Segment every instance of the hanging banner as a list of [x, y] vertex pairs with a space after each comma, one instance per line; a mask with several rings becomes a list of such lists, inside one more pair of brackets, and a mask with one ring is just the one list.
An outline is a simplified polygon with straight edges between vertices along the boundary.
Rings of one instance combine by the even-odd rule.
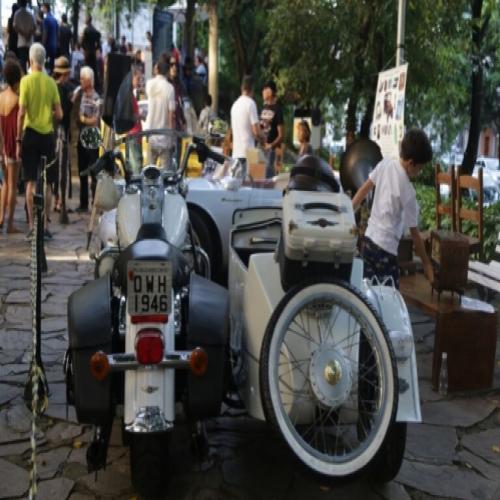
[[152, 44], [153, 62], [156, 63], [163, 52], [170, 52], [173, 39], [172, 35], [173, 29], [173, 14], [165, 10], [155, 7], [153, 13], [153, 40]]
[[404, 123], [405, 94], [407, 77], [408, 63], [380, 73], [379, 72], [373, 118], [371, 129], [371, 139], [375, 141], [381, 149], [383, 157], [399, 158], [399, 146], [405, 132]]

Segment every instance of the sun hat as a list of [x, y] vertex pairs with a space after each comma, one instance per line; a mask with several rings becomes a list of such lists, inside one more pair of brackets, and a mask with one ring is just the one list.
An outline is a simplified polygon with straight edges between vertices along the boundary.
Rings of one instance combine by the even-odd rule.
[[54, 73], [62, 74], [69, 73], [71, 70], [70, 65], [68, 60], [65, 56], [61, 56], [55, 59], [53, 74]]

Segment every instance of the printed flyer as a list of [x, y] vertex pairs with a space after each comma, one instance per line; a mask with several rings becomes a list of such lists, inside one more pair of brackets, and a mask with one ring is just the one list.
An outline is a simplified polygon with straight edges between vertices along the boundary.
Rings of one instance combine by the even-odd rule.
[[383, 72], [379, 74], [376, 92], [376, 98], [371, 129], [371, 138], [380, 146], [383, 157], [399, 157], [399, 146], [405, 132], [404, 123], [405, 94], [408, 68], [408, 63]]

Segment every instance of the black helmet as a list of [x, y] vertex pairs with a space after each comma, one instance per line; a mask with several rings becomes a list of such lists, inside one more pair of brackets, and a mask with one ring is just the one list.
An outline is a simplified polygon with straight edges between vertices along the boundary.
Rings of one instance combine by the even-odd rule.
[[289, 183], [286, 190], [314, 191], [331, 192], [338, 193], [340, 190], [339, 185], [333, 174], [332, 170], [328, 163], [316, 156], [312, 155], [306, 155], [299, 158], [296, 164], [291, 170]]

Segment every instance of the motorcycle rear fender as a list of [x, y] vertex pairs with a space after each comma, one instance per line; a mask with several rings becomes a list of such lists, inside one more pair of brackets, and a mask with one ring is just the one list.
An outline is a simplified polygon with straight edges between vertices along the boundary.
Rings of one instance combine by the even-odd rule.
[[[164, 420], [165, 428], [171, 427], [175, 419], [175, 369], [170, 369], [151, 366], [125, 371], [124, 418], [125, 425], [132, 425], [144, 408], [158, 408]], [[135, 341], [138, 331], [145, 328], [157, 328], [161, 330], [163, 335], [165, 350], [174, 351], [175, 336], [173, 314], [166, 324], [149, 323], [141, 324], [132, 324], [129, 314], [127, 314], [125, 349], [126, 353], [135, 353]]]

